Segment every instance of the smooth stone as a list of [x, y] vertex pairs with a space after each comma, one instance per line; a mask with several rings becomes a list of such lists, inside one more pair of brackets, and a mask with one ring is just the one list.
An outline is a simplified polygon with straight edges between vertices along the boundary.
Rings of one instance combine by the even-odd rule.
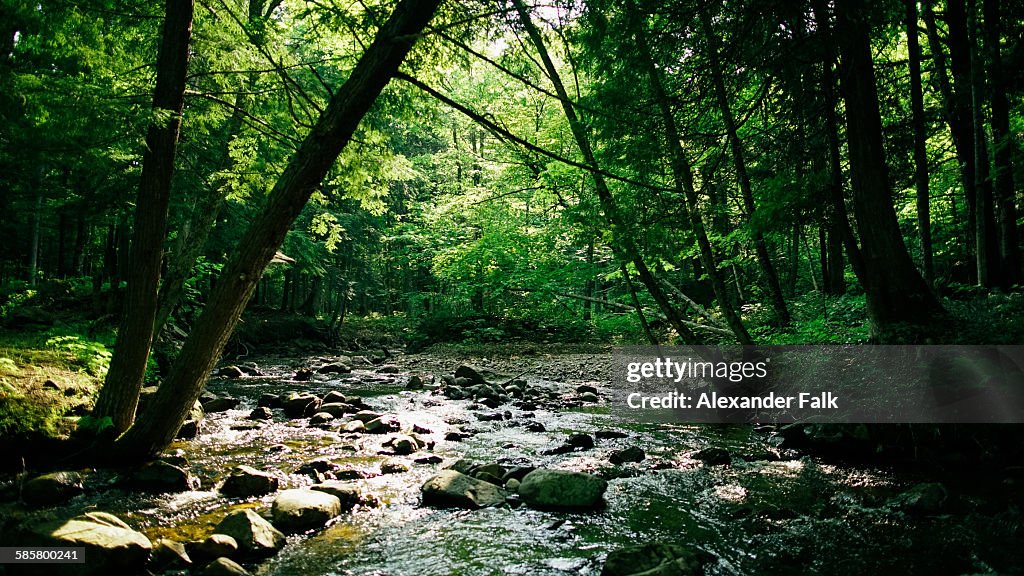
[[547, 469], [537, 469], [524, 476], [519, 487], [518, 492], [528, 506], [539, 509], [585, 510], [598, 508], [604, 505], [603, 496], [608, 483], [602, 478], [586, 473]]
[[274, 525], [283, 531], [289, 533], [304, 532], [309, 530], [323, 527], [328, 521], [340, 514], [341, 510], [341, 504], [339, 498], [325, 492], [306, 489], [293, 489], [280, 492], [273, 502], [271, 511]]
[[626, 463], [643, 461], [646, 457], [644, 450], [638, 447], [630, 447], [621, 450], [613, 451], [610, 455], [609, 460], [612, 464], [619, 465]]
[[82, 564], [51, 565], [46, 567], [46, 574], [72, 574], [90, 576], [104, 576], [110, 574], [134, 574], [143, 572], [154, 546], [146, 536], [132, 529], [116, 516], [102, 512], [91, 512], [66, 520], [60, 520], [33, 525], [25, 536], [18, 541], [18, 546], [84, 547], [86, 562]]
[[249, 574], [242, 566], [230, 559], [225, 557], [221, 557], [214, 560], [205, 567], [200, 573], [203, 576], [248, 576]]
[[280, 482], [279, 478], [271, 473], [244, 465], [236, 467], [232, 473], [225, 481], [219, 491], [227, 496], [244, 497], [257, 496], [273, 492], [278, 489]]
[[199, 479], [193, 476], [186, 470], [163, 460], [157, 460], [148, 463], [129, 473], [122, 484], [129, 489], [155, 493], [180, 492], [198, 489], [200, 485]]
[[59, 471], [42, 475], [27, 481], [22, 488], [22, 498], [26, 504], [36, 506], [46, 506], [64, 502], [83, 492], [83, 478], [79, 473], [68, 471]]
[[217, 526], [213, 532], [230, 536], [238, 543], [240, 553], [245, 556], [256, 558], [271, 556], [283, 547], [285, 543], [285, 536], [268, 521], [251, 509], [241, 509], [228, 514]]
[[505, 493], [499, 486], [468, 476], [458, 471], [449, 469], [442, 471], [424, 483], [421, 489], [424, 506], [453, 507], [474, 509], [484, 507], [501, 505], [505, 500]]

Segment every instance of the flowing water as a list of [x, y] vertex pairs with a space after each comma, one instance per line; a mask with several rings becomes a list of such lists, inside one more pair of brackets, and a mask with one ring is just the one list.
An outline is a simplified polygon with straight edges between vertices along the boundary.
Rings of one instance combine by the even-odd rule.
[[[238, 463], [282, 471], [292, 487], [310, 484], [310, 478], [292, 474], [301, 463], [324, 457], [367, 476], [356, 483], [381, 503], [378, 507], [360, 506], [317, 533], [290, 537], [282, 552], [252, 569], [260, 575], [540, 575], [599, 574], [604, 554], [620, 546], [656, 540], [692, 545], [713, 555], [707, 574], [921, 574], [1018, 573], [1022, 566], [1019, 515], [970, 496], [950, 496], [949, 513], [916, 517], [886, 504], [892, 497], [921, 479], [877, 469], [824, 463], [812, 457], [776, 448], [777, 440], [748, 426], [684, 426], [646, 425], [617, 420], [604, 405], [555, 410], [540, 408], [529, 415], [511, 406], [512, 420], [479, 422], [469, 400], [453, 401], [427, 391], [403, 391], [408, 373], [380, 375], [366, 369], [309, 382], [289, 381], [295, 363], [279, 361], [277, 366], [264, 366], [265, 377], [211, 381], [209, 390], [243, 400], [237, 409], [209, 415], [198, 438], [176, 443], [170, 450], [184, 456], [203, 485], [199, 491], [159, 496], [133, 495], [114, 489], [79, 496], [65, 508], [92, 508], [117, 513], [151, 538], [166, 537], [184, 541], [205, 538], [224, 514], [240, 507], [268, 508], [273, 496], [251, 499], [228, 499], [216, 492], [216, 483]], [[469, 510], [427, 508], [419, 505], [419, 486], [440, 468], [460, 457], [483, 463], [542, 466], [593, 472], [609, 478], [605, 510], [585, 513], [541, 512], [523, 506]], [[277, 410], [273, 421], [256, 423], [245, 419], [261, 394], [305, 390], [321, 395], [332, 390], [362, 397], [373, 410], [395, 416], [405, 430], [415, 425], [428, 429], [443, 464], [418, 464], [412, 461], [431, 452], [422, 451], [403, 458], [380, 454], [386, 435], [348, 435], [307, 425], [306, 419], [288, 420]], [[593, 433], [599, 430], [624, 430], [626, 439], [599, 439], [594, 450], [543, 456], [541, 452], [563, 442], [569, 433]], [[609, 451], [639, 445], [649, 456], [644, 462], [614, 468], [608, 462]], [[707, 466], [688, 457], [696, 451], [710, 446], [727, 449], [733, 457], [731, 465]], [[551, 381], [527, 376], [528, 382], [571, 398], [577, 381]], [[409, 464], [407, 473], [380, 474], [380, 464], [395, 459]], [[477, 432], [462, 442], [444, 441], [444, 434], [457, 426]], [[542, 422], [547, 432], [527, 432], [522, 425], [531, 420]]]

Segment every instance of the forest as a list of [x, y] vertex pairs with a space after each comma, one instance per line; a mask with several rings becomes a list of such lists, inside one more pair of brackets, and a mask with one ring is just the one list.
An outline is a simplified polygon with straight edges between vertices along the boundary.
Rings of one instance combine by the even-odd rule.
[[[54, 545], [36, 509], [113, 510], [140, 528], [145, 561], [86, 542], [95, 572], [190, 569], [195, 573], [427, 573], [433, 546], [449, 546], [440, 573], [739, 574], [833, 573], [840, 564], [854, 573], [1016, 573], [1024, 563], [1012, 542], [1020, 536], [1020, 453], [1019, 428], [966, 425], [647, 427], [610, 420], [610, 350], [622, 345], [1020, 345], [1024, 340], [1020, 215], [1024, 173], [1024, 2], [1017, 0], [545, 0], [166, 0], [163, 4], [118, 0], [0, 0], [0, 471], [0, 536], [20, 544]], [[266, 553], [224, 524], [256, 525], [266, 516], [284, 533], [324, 532]], [[478, 516], [482, 521], [418, 515], [419, 506], [498, 509], [514, 515], [522, 503], [547, 517]], [[608, 489], [604, 516], [571, 516], [567, 535], [555, 511], [589, 511]], [[863, 555], [831, 555], [830, 546], [870, 534]], [[109, 487], [158, 495], [147, 501], [113, 502]], [[230, 533], [238, 554], [214, 552], [209, 540]], [[703, 511], [649, 518], [641, 511], [660, 506]], [[694, 536], [694, 549], [665, 542], [674, 529]], [[312, 501], [310, 493], [331, 494], [350, 515]], [[559, 446], [541, 446], [508, 430], [524, 427]], [[206, 493], [183, 509], [166, 492]], [[785, 554], [747, 555], [753, 545], [786, 549]], [[343, 562], [313, 542], [347, 549]], [[264, 516], [242, 510], [274, 501]], [[474, 525], [501, 533], [466, 537]], [[384, 539], [399, 551], [366, 545]]]

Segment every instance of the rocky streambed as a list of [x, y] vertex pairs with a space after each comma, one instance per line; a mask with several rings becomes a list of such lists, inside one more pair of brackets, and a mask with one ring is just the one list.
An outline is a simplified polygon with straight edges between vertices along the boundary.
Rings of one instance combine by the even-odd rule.
[[66, 471], [48, 477], [8, 482], [1, 510], [6, 545], [43, 542], [60, 529], [120, 543], [118, 553], [96, 553], [69, 573], [107, 574], [144, 569], [152, 573], [370, 575], [525, 574], [920, 574], [1021, 573], [1020, 514], [1003, 499], [962, 492], [924, 478], [867, 467], [829, 464], [784, 446], [781, 436], [748, 426], [645, 425], [619, 419], [608, 409], [608, 356], [601, 354], [548, 354], [507, 350], [471, 359], [445, 356], [274, 358], [221, 368], [211, 380], [200, 410], [162, 460], [133, 470]]

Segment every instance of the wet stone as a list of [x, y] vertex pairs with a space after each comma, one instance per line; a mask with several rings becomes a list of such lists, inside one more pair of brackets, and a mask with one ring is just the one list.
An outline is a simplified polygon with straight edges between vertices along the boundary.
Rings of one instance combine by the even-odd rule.
[[731, 463], [731, 457], [728, 451], [722, 448], [712, 447], [700, 450], [692, 455], [692, 459], [700, 461], [709, 466], [716, 465], [726, 465]]
[[421, 488], [423, 504], [428, 506], [468, 508], [473, 509], [501, 505], [505, 500], [505, 493], [499, 486], [473, 478], [455, 470], [444, 470], [435, 476], [427, 480]]
[[76, 472], [66, 471], [60, 471], [42, 475], [27, 481], [22, 488], [22, 498], [25, 503], [34, 506], [46, 506], [64, 502], [83, 492], [83, 477]]
[[620, 465], [626, 463], [642, 462], [646, 457], [644, 450], [638, 447], [630, 447], [625, 449], [614, 451], [610, 454], [609, 459], [610, 462], [615, 465]]
[[293, 489], [280, 492], [273, 502], [271, 511], [274, 526], [285, 532], [303, 532], [313, 529], [321, 528], [330, 520], [341, 513], [341, 504], [339, 498], [325, 492], [306, 489]]
[[203, 568], [199, 575], [204, 576], [246, 576], [250, 573], [245, 570], [242, 566], [230, 559], [225, 557], [221, 557], [216, 559]]
[[220, 490], [224, 494], [228, 496], [244, 497], [257, 496], [270, 493], [276, 491], [279, 486], [279, 479], [274, 474], [256, 469], [249, 466], [242, 465], [235, 468], [231, 475], [225, 481]]
[[254, 420], [269, 420], [273, 418], [273, 413], [269, 408], [265, 407], [256, 407], [247, 417], [247, 419]]

